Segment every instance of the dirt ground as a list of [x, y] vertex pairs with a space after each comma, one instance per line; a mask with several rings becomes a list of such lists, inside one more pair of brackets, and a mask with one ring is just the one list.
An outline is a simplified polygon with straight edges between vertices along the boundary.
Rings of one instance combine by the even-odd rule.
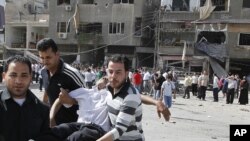
[[213, 97], [211, 91], [207, 91], [206, 101], [202, 101], [193, 96], [189, 99], [183, 99], [182, 95], [178, 95], [176, 99], [174, 99], [173, 104], [170, 110], [172, 114], [171, 119], [172, 122], [166, 122], [162, 119], [158, 119], [156, 112], [155, 107], [146, 105], [143, 106], [143, 128], [145, 136], [146, 141], [229, 141], [229, 126], [232, 124], [246, 124], [250, 125], [250, 105], [239, 105], [236, 97], [233, 104], [226, 104], [226, 99], [222, 97], [222, 93], [219, 93], [219, 102], [213, 102]]

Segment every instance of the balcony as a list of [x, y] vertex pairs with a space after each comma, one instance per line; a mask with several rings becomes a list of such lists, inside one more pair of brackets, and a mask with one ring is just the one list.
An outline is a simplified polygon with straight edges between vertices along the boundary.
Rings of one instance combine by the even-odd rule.
[[24, 48], [22, 49], [26, 48], [26, 46], [25, 42], [21, 43], [11, 43], [11, 48], [17, 48], [15, 49], [20, 48]]
[[[166, 55], [181, 55], [183, 54], [184, 44], [185, 43], [180, 42], [178, 43], [176, 43], [172, 45], [163, 45], [165, 44], [160, 45], [158, 53], [159, 51], [159, 54]], [[194, 53], [193, 43], [187, 43], [186, 54], [187, 55], [193, 55]]]
[[199, 18], [199, 13], [197, 12], [177, 11], [173, 11], [171, 12], [166, 12], [162, 13], [161, 17], [160, 22], [170, 22], [185, 21], [191, 21], [198, 20]]

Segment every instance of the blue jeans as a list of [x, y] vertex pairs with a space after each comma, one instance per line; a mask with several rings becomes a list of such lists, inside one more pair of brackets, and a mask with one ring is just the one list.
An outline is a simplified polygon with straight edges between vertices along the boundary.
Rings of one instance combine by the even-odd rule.
[[172, 96], [168, 96], [164, 95], [163, 97], [164, 103], [167, 108], [170, 108], [172, 104]]

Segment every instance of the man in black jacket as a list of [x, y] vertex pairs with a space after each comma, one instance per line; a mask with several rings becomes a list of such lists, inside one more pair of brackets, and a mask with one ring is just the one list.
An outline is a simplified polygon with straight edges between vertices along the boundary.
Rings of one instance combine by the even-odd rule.
[[7, 141], [27, 141], [30, 139], [36, 139], [41, 133], [46, 132], [49, 128], [49, 107], [42, 103], [29, 89], [30, 84], [32, 80], [32, 76], [31, 63], [27, 58], [20, 56], [15, 56], [8, 59], [6, 65], [3, 75], [6, 87], [3, 91], [0, 92], [0, 139]]
[[[48, 73], [49, 81], [48, 88], [47, 86], [46, 92], [44, 95], [43, 102], [50, 104], [48, 105], [53, 105], [54, 101], [59, 97], [60, 97], [60, 89], [63, 88], [69, 91], [71, 91], [80, 88], [84, 86], [84, 80], [82, 76], [79, 71], [63, 61], [60, 57], [60, 53], [56, 44], [53, 39], [49, 38], [43, 38], [45, 39], [41, 39], [37, 44], [37, 47], [41, 61]], [[55, 117], [55, 121], [57, 125], [63, 123], [76, 122], [78, 117], [77, 113], [78, 107], [78, 106], [74, 101], [72, 106], [64, 107], [66, 106], [61, 106]]]

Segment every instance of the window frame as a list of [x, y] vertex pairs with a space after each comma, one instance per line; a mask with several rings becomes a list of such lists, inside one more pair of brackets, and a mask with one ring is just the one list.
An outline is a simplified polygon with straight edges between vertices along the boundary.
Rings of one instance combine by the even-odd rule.
[[[60, 33], [69, 33], [70, 31], [70, 23], [67, 24], [67, 22], [57, 22], [57, 32]], [[65, 24], [65, 30], [64, 27], [63, 28], [64, 25], [62, 24]]]
[[[237, 41], [238, 45], [239, 46], [245, 46], [250, 47], [250, 37], [250, 33], [239, 33], [238, 36], [238, 43]], [[243, 35], [244, 34], [249, 36], [249, 40], [248, 38], [249, 42], [248, 40], [249, 44], [249, 45], [247, 44], [240, 44], [241, 42], [241, 35]]]
[[110, 22], [108, 27], [109, 29], [109, 34], [122, 34], [120, 35], [124, 34], [125, 28], [125, 23], [121, 22]]

